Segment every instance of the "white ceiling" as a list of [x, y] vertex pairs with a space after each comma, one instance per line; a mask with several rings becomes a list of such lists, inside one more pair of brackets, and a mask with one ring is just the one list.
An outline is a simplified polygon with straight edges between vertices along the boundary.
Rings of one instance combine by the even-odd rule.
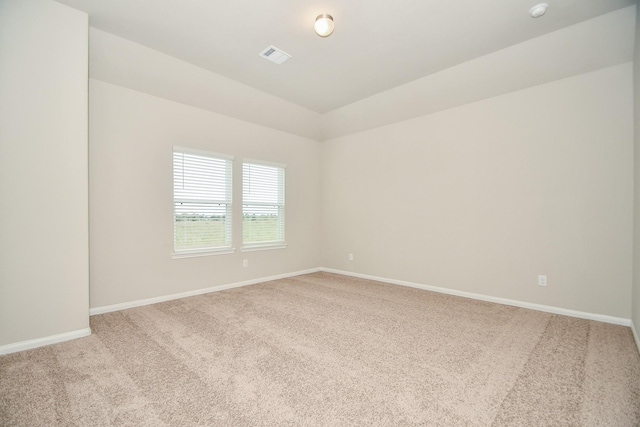
[[[91, 26], [133, 41], [321, 113], [327, 112], [389, 89], [498, 50], [633, 4], [636, 0], [546, 0], [550, 5], [546, 15], [537, 19], [530, 18], [528, 11], [538, 0], [352, 0], [346, 1], [252, 0], [56, 0], [89, 13]], [[313, 20], [320, 12], [334, 15], [336, 27], [334, 34], [323, 39], [313, 32]], [[274, 45], [292, 55], [292, 59], [278, 66], [257, 55], [269, 45]]]

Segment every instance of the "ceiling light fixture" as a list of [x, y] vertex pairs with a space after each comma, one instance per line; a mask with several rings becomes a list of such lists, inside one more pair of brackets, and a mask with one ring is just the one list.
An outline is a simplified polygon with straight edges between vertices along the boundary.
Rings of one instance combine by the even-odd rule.
[[546, 3], [540, 3], [531, 8], [529, 12], [532, 18], [537, 18], [545, 14], [547, 9], [550, 6]]
[[334, 29], [335, 25], [333, 21], [333, 17], [328, 14], [322, 14], [317, 16], [314, 26], [315, 31], [319, 36], [324, 37], [331, 35]]

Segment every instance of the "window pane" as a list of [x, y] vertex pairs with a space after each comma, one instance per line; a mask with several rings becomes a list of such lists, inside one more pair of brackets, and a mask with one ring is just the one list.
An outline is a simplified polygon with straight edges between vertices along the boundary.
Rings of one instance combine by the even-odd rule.
[[177, 152], [174, 152], [174, 199], [181, 199], [203, 200], [219, 201], [224, 203], [228, 203], [227, 184], [227, 172], [226, 168], [228, 160], [224, 159], [219, 159]]
[[281, 168], [256, 164], [243, 163], [243, 204], [266, 203], [275, 205], [283, 203], [283, 197], [284, 195], [282, 178], [285, 170]]
[[175, 228], [175, 243], [174, 247], [175, 251], [201, 249], [224, 246], [227, 242], [227, 214], [225, 205], [200, 205], [192, 203], [176, 203], [174, 220]]
[[280, 235], [280, 219], [277, 206], [261, 206], [243, 205], [243, 243], [272, 242], [283, 240]]

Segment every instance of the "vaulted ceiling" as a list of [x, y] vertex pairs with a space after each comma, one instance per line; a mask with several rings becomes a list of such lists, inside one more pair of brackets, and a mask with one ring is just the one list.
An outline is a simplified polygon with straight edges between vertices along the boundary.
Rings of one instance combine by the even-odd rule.
[[[56, 0], [89, 13], [90, 26], [125, 38], [318, 112], [324, 113], [392, 88], [501, 49], [633, 4], [634, 0], [408, 0], [389, 1], [373, 0], [325, 1], [273, 0]], [[325, 39], [313, 32], [314, 17], [322, 13], [333, 14], [336, 26], [334, 33]], [[258, 56], [270, 44], [292, 55], [292, 59], [279, 66]], [[541, 1], [546, 1], [550, 6], [546, 14], [536, 20], [529, 15], [529, 9]]]

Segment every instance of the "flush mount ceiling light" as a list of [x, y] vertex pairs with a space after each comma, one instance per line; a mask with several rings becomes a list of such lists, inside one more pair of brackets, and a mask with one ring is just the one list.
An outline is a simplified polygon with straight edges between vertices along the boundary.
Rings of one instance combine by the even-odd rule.
[[549, 5], [545, 3], [540, 3], [531, 8], [529, 12], [532, 18], [537, 18], [541, 16], [544, 15]]
[[331, 35], [334, 29], [335, 25], [333, 21], [333, 17], [328, 14], [322, 14], [317, 16], [314, 26], [315, 31], [319, 36], [324, 37]]

